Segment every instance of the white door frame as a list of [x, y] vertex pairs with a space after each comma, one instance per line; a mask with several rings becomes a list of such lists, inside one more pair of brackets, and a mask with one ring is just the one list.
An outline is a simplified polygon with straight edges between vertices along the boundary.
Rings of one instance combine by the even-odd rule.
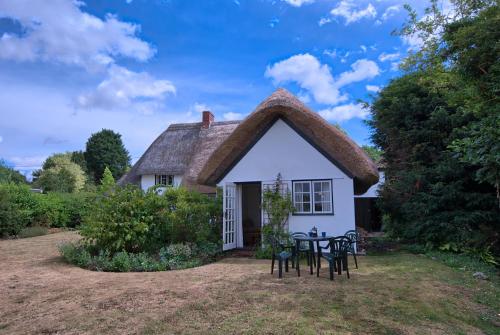
[[225, 183], [223, 186], [223, 230], [222, 234], [223, 244], [223, 251], [233, 249], [237, 247], [239, 221], [239, 202], [240, 204], [238, 188], [236, 184], [232, 183]]

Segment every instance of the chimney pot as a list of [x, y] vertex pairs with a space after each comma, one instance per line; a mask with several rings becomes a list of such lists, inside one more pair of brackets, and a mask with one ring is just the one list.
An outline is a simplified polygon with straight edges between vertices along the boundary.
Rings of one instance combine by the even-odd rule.
[[213, 114], [209, 111], [203, 111], [202, 114], [202, 127], [205, 128], [210, 128], [210, 126], [214, 121], [215, 119]]

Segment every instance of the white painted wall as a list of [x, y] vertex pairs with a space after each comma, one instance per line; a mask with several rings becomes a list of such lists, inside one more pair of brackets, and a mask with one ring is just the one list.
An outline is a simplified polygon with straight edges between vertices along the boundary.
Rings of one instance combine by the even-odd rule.
[[[141, 186], [142, 190], [146, 191], [151, 187], [155, 185], [155, 175], [142, 175], [141, 178]], [[181, 185], [182, 180], [182, 176], [180, 175], [174, 175], [174, 187], [177, 187]]]
[[385, 179], [385, 176], [383, 171], [379, 171], [379, 182], [376, 184], [371, 186], [367, 191], [367, 192], [361, 195], [356, 195], [355, 197], [363, 198], [378, 197], [378, 192], [381, 188], [384, 183]]
[[334, 215], [299, 215], [290, 216], [289, 227], [291, 232], [307, 232], [315, 225], [319, 232], [325, 231], [329, 235], [342, 235], [348, 230], [355, 229], [353, 180], [346, 175], [319, 152], [283, 121], [279, 119], [221, 181], [219, 187], [228, 182], [242, 182], [259, 181], [268, 183], [274, 181], [278, 173], [281, 173], [283, 181], [289, 183], [289, 191], [293, 189], [290, 181], [302, 179], [332, 179], [332, 188]]

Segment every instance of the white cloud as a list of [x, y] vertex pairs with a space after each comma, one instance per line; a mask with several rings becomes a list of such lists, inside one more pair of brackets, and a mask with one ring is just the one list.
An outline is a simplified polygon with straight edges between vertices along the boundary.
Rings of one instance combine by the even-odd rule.
[[320, 27], [328, 23], [332, 22], [332, 19], [330, 18], [321, 18], [318, 22], [318, 24]]
[[392, 62], [391, 65], [391, 71], [398, 71], [401, 64], [400, 62]]
[[0, 137], [0, 143], [4, 142], [3, 141], [3, 137], [1, 135]]
[[364, 45], [360, 45], [361, 50], [365, 53], [367, 52], [367, 47]]
[[160, 107], [160, 101], [164, 99], [167, 94], [175, 94], [176, 90], [174, 85], [169, 80], [158, 80], [154, 78], [146, 72], [134, 72], [119, 66], [113, 65], [108, 70], [108, 77], [100, 83], [94, 91], [85, 94], [81, 94], [77, 99], [77, 107], [90, 109], [94, 108], [111, 109], [128, 107], [134, 104], [136, 110], [143, 114], [152, 114], [154, 110]]
[[309, 54], [299, 54], [279, 62], [267, 67], [265, 77], [272, 78], [275, 84], [290, 82], [296, 82], [301, 88], [310, 92], [318, 103], [329, 104], [333, 105], [341, 102], [347, 100], [347, 95], [340, 94], [340, 88], [346, 85], [375, 77], [380, 73], [379, 68], [375, 62], [364, 59], [358, 60], [351, 65], [352, 70], [341, 73], [336, 81], [333, 77], [331, 71], [328, 65], [320, 63], [317, 58]]
[[380, 86], [374, 85], [366, 85], [366, 89], [367, 91], [376, 93], [380, 92], [381, 89]]
[[298, 83], [300, 87], [311, 92], [317, 102], [328, 104], [335, 104], [348, 98], [344, 96], [341, 96], [339, 90], [334, 84], [334, 80], [328, 65], [323, 65], [313, 56], [309, 54], [299, 54], [279, 62], [267, 67], [265, 77], [272, 78], [275, 84], [294, 81]]
[[287, 3], [292, 6], [296, 7], [300, 7], [305, 4], [310, 4], [315, 2], [315, 0], [281, 0]]
[[394, 61], [399, 59], [400, 57], [400, 53], [386, 53], [384, 52], [380, 54], [378, 58], [381, 62], [390, 61]]
[[26, 0], [17, 0], [15, 1], [0, 1], [0, 18], [7, 18], [19, 23], [24, 31], [21, 35], [5, 32], [0, 36], [0, 59], [4, 59], [20, 61], [40, 61], [55, 62], [91, 68], [111, 64], [117, 56], [123, 56], [146, 62], [156, 52], [148, 43], [136, 37], [140, 29], [138, 25], [120, 21], [116, 16], [108, 14], [102, 19], [84, 12], [80, 9], [85, 5], [82, 1], [60, 0], [34, 1]]
[[196, 102], [193, 106], [193, 110], [198, 113], [202, 113], [204, 111], [209, 111], [210, 109], [207, 104], [199, 103]]
[[35, 156], [17, 156], [9, 157], [8, 160], [13, 163], [14, 167], [14, 168], [22, 170], [27, 169], [35, 169], [40, 168], [47, 157], [48, 156], [42, 156], [39, 155]]
[[240, 120], [244, 118], [243, 114], [239, 113], [231, 112], [227, 112], [229, 113], [224, 113], [223, 116], [224, 120], [231, 121], [236, 120]]
[[367, 109], [363, 108], [363, 104], [358, 104], [348, 103], [350, 104], [343, 105], [321, 110], [319, 112], [320, 115], [327, 120], [331, 121], [340, 122], [348, 120], [352, 118], [358, 118], [363, 119], [367, 117], [369, 113]]
[[342, 73], [336, 82], [336, 86], [340, 87], [356, 82], [362, 81], [368, 79], [374, 78], [380, 74], [380, 70], [377, 64], [373, 61], [365, 59], [360, 59], [355, 62], [351, 65], [352, 71], [347, 71]]
[[395, 15], [400, 11], [401, 7], [398, 5], [391, 5], [393, 6], [389, 6], [384, 12], [381, 17], [382, 21], [386, 21], [389, 18]]
[[323, 52], [323, 54], [335, 59], [337, 56], [337, 51], [335, 49], [331, 50], [325, 49]]
[[345, 18], [345, 24], [348, 25], [351, 23], [356, 22], [364, 18], [376, 18], [377, 12], [375, 8], [370, 2], [365, 9], [360, 9], [353, 1], [349, 0], [342, 0], [337, 6], [331, 10], [330, 14], [333, 16], [339, 16]]

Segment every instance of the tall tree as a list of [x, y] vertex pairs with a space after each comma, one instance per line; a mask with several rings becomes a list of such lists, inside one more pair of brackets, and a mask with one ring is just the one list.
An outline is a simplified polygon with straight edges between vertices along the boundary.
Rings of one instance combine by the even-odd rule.
[[372, 118], [370, 124], [374, 129], [372, 141], [383, 150], [386, 167], [385, 180], [380, 201], [383, 211], [390, 215], [385, 228], [394, 235], [435, 247], [450, 245], [459, 248], [493, 245], [499, 238], [494, 232], [498, 217], [498, 212], [495, 208], [495, 197], [490, 186], [478, 183], [473, 177], [474, 167], [457, 159], [455, 153], [448, 148], [461, 133], [456, 131], [468, 124], [469, 120], [453, 106], [448, 103], [448, 91], [459, 90], [452, 74], [418, 71], [394, 80], [381, 91], [378, 97], [371, 106]]
[[41, 170], [37, 171], [37, 178], [34, 184], [39, 187], [40, 187], [46, 192], [56, 191], [59, 192], [69, 192], [80, 191], [84, 186], [86, 179], [85, 174], [79, 165], [75, 163], [71, 160], [72, 153], [58, 153], [60, 154], [55, 154], [47, 158], [44, 163]]
[[96, 184], [98, 185], [103, 176], [104, 171], [107, 166], [115, 179], [119, 179], [126, 171], [130, 164], [130, 157], [122, 142], [120, 134], [107, 129], [104, 129], [99, 132], [92, 134], [86, 144], [85, 158], [88, 171], [93, 177]]
[[418, 37], [422, 45], [405, 59], [403, 68], [407, 71], [403, 77], [393, 81], [382, 91], [371, 107], [372, 115], [373, 141], [384, 150], [384, 158], [386, 162], [386, 182], [382, 192], [381, 204], [390, 217], [388, 228], [396, 235], [434, 246], [452, 246], [459, 249], [472, 247], [500, 254], [500, 192], [499, 187], [500, 155], [500, 106], [499, 102], [500, 84], [500, 66], [498, 61], [500, 33], [500, 20], [498, 0], [450, 0], [454, 10], [442, 10], [437, 0], [431, 0], [431, 6], [426, 9], [425, 16], [421, 18], [409, 7], [410, 19], [399, 33], [412, 38]]

